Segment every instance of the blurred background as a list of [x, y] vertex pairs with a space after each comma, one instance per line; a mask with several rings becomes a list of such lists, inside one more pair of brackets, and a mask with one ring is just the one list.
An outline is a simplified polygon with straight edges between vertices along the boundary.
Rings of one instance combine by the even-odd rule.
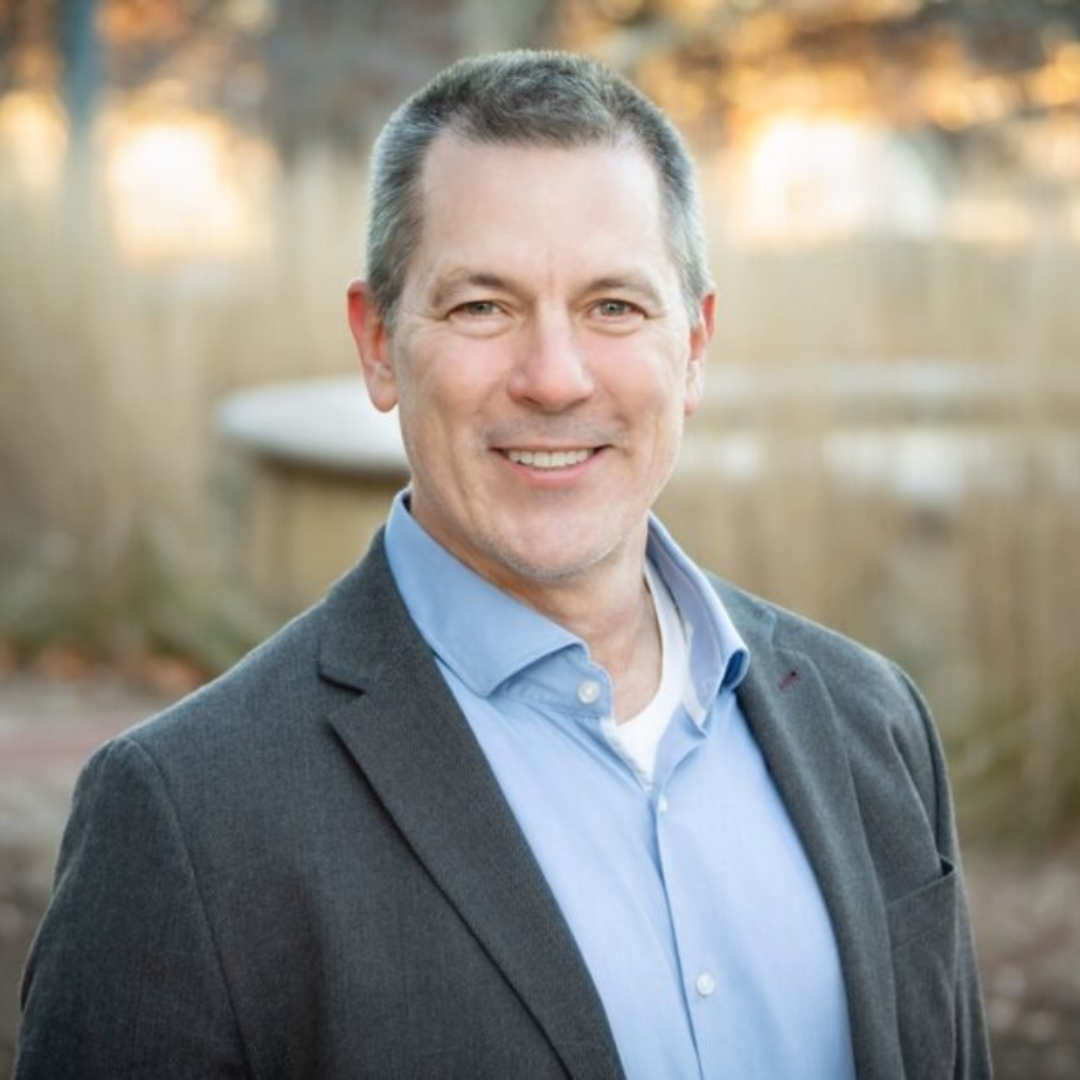
[[697, 155], [721, 310], [706, 399], [659, 512], [695, 557], [731, 580], [848, 632], [903, 662], [927, 692], [947, 743], [968, 862], [1000, 1076], [1080, 1076], [1080, 0], [309, 0], [0, 0], [0, 1072], [13, 1049], [18, 971], [46, 895], [76, 768], [97, 742], [210, 677], [313, 598], [361, 552], [405, 475], [393, 434], [364, 406], [345, 318], [344, 285], [361, 272], [367, 148], [394, 105], [451, 60], [472, 52], [523, 45], [588, 50], [629, 76], [673, 115]]

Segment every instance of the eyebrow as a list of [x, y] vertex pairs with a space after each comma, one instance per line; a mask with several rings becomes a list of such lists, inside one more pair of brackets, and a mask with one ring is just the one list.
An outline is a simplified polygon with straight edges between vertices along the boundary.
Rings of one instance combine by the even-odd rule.
[[514, 291], [514, 286], [510, 281], [496, 274], [465, 269], [458, 269], [450, 272], [437, 280], [429, 297], [429, 303], [434, 307], [440, 307], [459, 290], [466, 286], [485, 289], [493, 289], [501, 291]]
[[[522, 292], [521, 287], [516, 285], [513, 281], [498, 274], [464, 268], [451, 270], [436, 281], [429, 296], [429, 303], [436, 308], [443, 306], [458, 291], [467, 287], [498, 290], [504, 292]], [[658, 308], [666, 307], [663, 297], [656, 287], [642, 274], [632, 271], [594, 278], [578, 291], [582, 295], [609, 292], [629, 291], [637, 294]]]
[[648, 279], [637, 273], [632, 272], [611, 276], [604, 276], [590, 281], [582, 292], [586, 294], [609, 291], [616, 292], [628, 291], [636, 293], [649, 301], [658, 308], [663, 308], [665, 304], [662, 295]]

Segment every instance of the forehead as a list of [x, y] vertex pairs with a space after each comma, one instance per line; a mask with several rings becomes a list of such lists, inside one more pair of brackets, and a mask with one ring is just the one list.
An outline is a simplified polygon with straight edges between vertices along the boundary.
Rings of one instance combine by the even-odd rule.
[[632, 142], [590, 144], [579, 147], [479, 143], [446, 133], [434, 141], [425, 159], [419, 186], [421, 225], [416, 270], [430, 269], [448, 259], [471, 262], [478, 259], [522, 264], [534, 269], [544, 262], [551, 266], [572, 260], [597, 265], [614, 258], [668, 263], [660, 183], [655, 166], [642, 149]]

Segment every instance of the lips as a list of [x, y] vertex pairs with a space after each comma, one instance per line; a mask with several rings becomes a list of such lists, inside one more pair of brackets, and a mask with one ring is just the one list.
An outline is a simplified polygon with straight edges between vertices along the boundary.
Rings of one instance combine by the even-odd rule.
[[568, 450], [548, 451], [517, 449], [510, 449], [503, 452], [514, 463], [538, 469], [556, 469], [567, 468], [584, 462], [596, 452], [592, 449], [584, 448]]

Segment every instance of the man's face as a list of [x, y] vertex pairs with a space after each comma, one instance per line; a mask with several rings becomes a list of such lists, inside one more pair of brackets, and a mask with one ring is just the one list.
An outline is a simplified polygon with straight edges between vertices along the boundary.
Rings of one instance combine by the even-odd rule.
[[552, 582], [567, 581], [620, 558], [641, 559], [648, 510], [671, 474], [685, 419], [700, 402], [702, 357], [712, 330], [712, 295], [692, 326], [665, 238], [658, 180], [651, 164], [637, 148], [599, 146], [573, 149], [482, 145], [442, 135], [429, 150], [422, 176], [422, 238], [407, 271], [395, 326], [388, 332], [362, 284], [350, 289], [350, 313], [372, 399], [380, 409], [399, 408], [402, 434], [413, 473], [411, 512], [430, 534], [483, 576], [526, 599]]

